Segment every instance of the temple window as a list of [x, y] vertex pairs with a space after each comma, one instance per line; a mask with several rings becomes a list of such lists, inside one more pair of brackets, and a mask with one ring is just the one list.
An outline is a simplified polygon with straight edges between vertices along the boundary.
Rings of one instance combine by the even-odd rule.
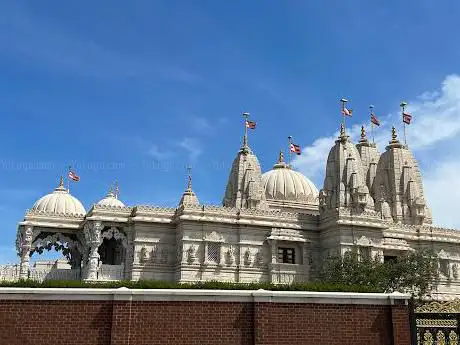
[[397, 256], [388, 255], [384, 255], [384, 263], [388, 263], [397, 261]]
[[372, 258], [371, 251], [371, 247], [360, 247], [359, 250], [360, 258], [363, 260], [370, 260]]
[[295, 249], [293, 248], [287, 248], [279, 247], [278, 250], [278, 262], [280, 263], [295, 264]]
[[208, 244], [207, 257], [207, 261], [211, 263], [216, 263], [216, 264], [220, 263], [220, 248], [221, 244], [219, 243], [213, 242], [209, 242]]
[[440, 273], [446, 277], [450, 277], [449, 260], [447, 259], [439, 259], [439, 267]]

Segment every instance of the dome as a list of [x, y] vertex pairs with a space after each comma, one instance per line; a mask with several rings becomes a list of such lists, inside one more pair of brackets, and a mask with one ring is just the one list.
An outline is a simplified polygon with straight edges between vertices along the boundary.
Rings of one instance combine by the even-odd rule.
[[112, 190], [110, 190], [108, 194], [95, 205], [109, 207], [125, 207], [125, 204], [121, 201], [120, 201]]
[[179, 205], [179, 206], [183, 205], [184, 206], [196, 206], [200, 204], [197, 195], [193, 192], [192, 187], [192, 180], [190, 172], [189, 172], [187, 189], [184, 192], [180, 200]]
[[262, 175], [262, 182], [265, 192], [265, 196], [267, 199], [300, 202], [306, 202], [314, 204], [317, 204], [318, 196], [319, 192], [315, 185], [306, 177], [302, 174], [291, 169], [284, 161], [283, 153], [280, 153], [280, 158], [278, 163], [274, 165], [273, 169], [267, 172]]
[[62, 176], [58, 187], [51, 193], [42, 197], [37, 201], [35, 203], [32, 208], [32, 211], [55, 214], [78, 215], [83, 215], [87, 214], [81, 202], [70, 194], [66, 188], [64, 188], [64, 182]]

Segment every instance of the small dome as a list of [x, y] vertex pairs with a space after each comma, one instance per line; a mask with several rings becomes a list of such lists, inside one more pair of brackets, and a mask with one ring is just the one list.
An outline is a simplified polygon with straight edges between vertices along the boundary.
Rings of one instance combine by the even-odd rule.
[[64, 188], [64, 182], [62, 176], [58, 187], [51, 193], [42, 197], [33, 205], [32, 210], [33, 211], [55, 214], [78, 215], [83, 215], [87, 214], [81, 202], [70, 194], [66, 188]]
[[191, 171], [191, 168], [189, 168], [188, 183], [187, 188], [184, 192], [180, 200], [179, 205], [180, 206], [186, 206], [188, 205], [193, 206], [191, 205], [196, 206], [200, 204], [197, 195], [193, 192], [192, 187], [192, 179], [190, 171]]
[[111, 190], [109, 190], [109, 191], [105, 198], [104, 198], [98, 202], [97, 203], [96, 205], [108, 207], [125, 207], [124, 203], [118, 199], [115, 193]]
[[282, 200], [301, 202], [305, 202], [317, 205], [319, 192], [315, 185], [306, 177], [302, 174], [291, 169], [284, 161], [283, 155], [280, 153], [280, 158], [278, 163], [274, 165], [273, 169], [267, 172], [262, 175], [262, 184], [265, 191], [265, 195], [267, 199]]

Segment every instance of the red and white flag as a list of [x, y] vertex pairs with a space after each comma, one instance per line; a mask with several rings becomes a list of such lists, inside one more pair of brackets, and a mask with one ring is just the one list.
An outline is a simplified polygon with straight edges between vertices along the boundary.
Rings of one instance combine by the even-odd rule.
[[377, 126], [380, 126], [380, 122], [376, 116], [374, 116], [376, 115], [372, 113], [371, 116], [371, 123]]
[[404, 112], [403, 113], [403, 122], [406, 124], [410, 124], [412, 119], [412, 115], [408, 113]]
[[246, 120], [246, 127], [250, 129], [255, 129], [256, 127], [256, 122], [248, 120]]
[[75, 182], [79, 182], [80, 178], [76, 173], [69, 169], [68, 178]]
[[300, 145], [299, 145], [292, 143], [290, 145], [290, 152], [297, 153], [295, 154], [299, 155], [301, 154], [301, 150]]
[[348, 109], [344, 107], [341, 112], [342, 112], [343, 115], [347, 116], [352, 117], [352, 109]]

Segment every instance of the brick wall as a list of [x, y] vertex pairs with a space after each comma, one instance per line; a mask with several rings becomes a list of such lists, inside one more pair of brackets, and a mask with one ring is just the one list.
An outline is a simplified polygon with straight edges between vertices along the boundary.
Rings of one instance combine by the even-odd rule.
[[82, 291], [57, 295], [49, 290], [37, 295], [17, 292], [9, 293], [4, 289], [0, 289], [0, 345], [52, 344], [107, 345], [139, 345], [144, 344], [179, 345], [183, 344], [258, 345], [309, 344], [322, 345], [347, 344], [360, 345], [379, 344], [410, 345], [410, 335], [407, 303], [401, 296], [396, 302], [389, 295], [380, 298], [356, 299], [313, 295], [306, 293], [293, 295], [288, 292], [264, 292], [224, 292], [221, 296], [217, 293], [211, 294], [181, 290], [175, 293], [145, 292], [135, 291], [135, 295], [126, 290], [121, 297], [118, 292], [108, 291], [101, 294], [84, 295]]

